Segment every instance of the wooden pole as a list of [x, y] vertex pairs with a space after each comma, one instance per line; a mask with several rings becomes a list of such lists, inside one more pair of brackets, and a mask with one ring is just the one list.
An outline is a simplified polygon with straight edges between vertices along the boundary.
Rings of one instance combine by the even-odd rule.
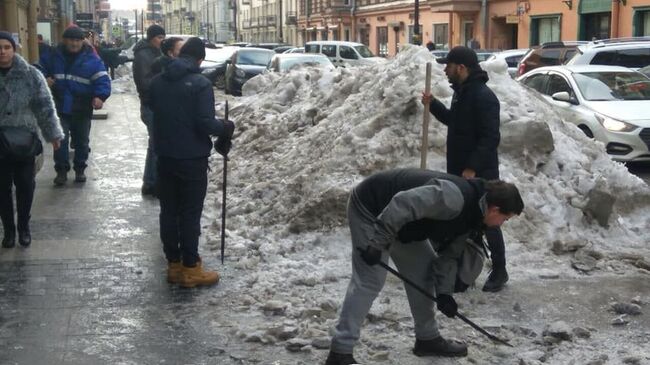
[[[424, 105], [423, 118], [422, 136], [421, 151], [421, 159], [420, 168], [425, 169], [427, 168], [428, 138], [428, 132], [429, 128], [430, 116], [429, 107], [430, 101]], [[430, 88], [431, 80], [431, 70], [432, 66], [429, 61], [426, 65], [426, 73], [425, 92], [427, 95], [431, 92]]]

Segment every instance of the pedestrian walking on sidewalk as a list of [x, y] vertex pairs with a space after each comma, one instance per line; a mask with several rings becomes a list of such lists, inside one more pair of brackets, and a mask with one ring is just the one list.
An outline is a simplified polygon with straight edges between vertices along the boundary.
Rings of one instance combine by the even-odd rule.
[[150, 105], [150, 97], [151, 81], [155, 75], [151, 69], [155, 60], [162, 55], [160, 48], [162, 42], [165, 38], [165, 31], [161, 26], [153, 24], [147, 29], [146, 38], [139, 41], [134, 47], [133, 75], [140, 101], [140, 113], [142, 122], [146, 125], [149, 138], [143, 178], [143, 183], [141, 191], [142, 195], [157, 196], [156, 185], [157, 181], [156, 156], [153, 146], [152, 132], [153, 114]]
[[[430, 100], [430, 111], [439, 121], [448, 126], [447, 143], [447, 173], [468, 178], [478, 177], [490, 180], [499, 178], [498, 146], [500, 142], [500, 105], [496, 96], [486, 84], [488, 77], [487, 73], [481, 69], [475, 51], [467, 47], [459, 46], [452, 49], [445, 58], [438, 58], [437, 62], [445, 64], [445, 71], [454, 91], [450, 109], [430, 95], [422, 95], [425, 104]], [[496, 292], [501, 290], [509, 279], [506, 267], [506, 257], [504, 240], [501, 230], [497, 227], [486, 230], [486, 236], [491, 252], [492, 270], [483, 288], [486, 292]]]
[[[28, 247], [31, 243], [31, 234], [29, 224], [35, 186], [35, 156], [43, 150], [38, 134], [39, 129], [44, 139], [52, 144], [54, 149], [58, 149], [64, 136], [55, 108], [50, 90], [44, 77], [35, 67], [31, 66], [20, 56], [15, 53], [16, 45], [11, 33], [0, 31], [0, 212], [4, 233], [2, 246], [7, 248], [15, 246], [16, 227], [18, 231], [19, 244]], [[14, 207], [11, 187], [15, 185], [17, 218], [17, 227], [14, 220]]]
[[186, 287], [216, 284], [219, 279], [218, 273], [207, 271], [202, 265], [198, 250], [200, 231], [200, 221], [207, 188], [208, 159], [213, 145], [210, 136], [219, 136], [214, 148], [225, 157], [230, 150], [230, 140], [234, 131], [234, 124], [230, 121], [219, 120], [215, 118], [213, 87], [209, 80], [201, 75], [199, 66], [205, 57], [205, 47], [200, 38], [194, 37], [189, 39], [182, 47], [178, 58], [171, 61], [163, 73], [155, 77], [151, 84], [151, 108], [153, 112], [153, 145], [158, 158], [158, 183], [160, 206], [160, 234], [165, 255], [168, 261], [168, 281]]
[[101, 109], [111, 93], [111, 81], [102, 61], [84, 41], [86, 34], [81, 28], [73, 26], [66, 29], [63, 34], [63, 44], [53, 50], [48, 59], [41, 59], [41, 66], [52, 90], [57, 110], [65, 136], [60, 148], [54, 154], [55, 169], [57, 173], [54, 184], [58, 186], [64, 185], [67, 180], [67, 174], [70, 169], [70, 157], [69, 148], [70, 142], [74, 148], [73, 166], [75, 173], [75, 182], [82, 183], [86, 181], [85, 171], [90, 151], [89, 140], [93, 110]]
[[[481, 240], [483, 226], [496, 227], [523, 211], [523, 202], [515, 185], [498, 180], [466, 179], [449, 174], [421, 169], [398, 169], [378, 173], [367, 178], [353, 189], [348, 205], [348, 219], [352, 241], [352, 275], [334, 333], [326, 365], [354, 365], [353, 349], [359, 338], [361, 326], [385, 281], [387, 271], [377, 264], [381, 261], [387, 263], [390, 256], [401, 274], [437, 297], [437, 308], [449, 318], [457, 315], [457, 305], [452, 295], [456, 291], [464, 291], [480, 273], [483, 263], [468, 265], [473, 260], [460, 260], [465, 255], [469, 255], [471, 247], [482, 247], [482, 243], [469, 244]], [[434, 313], [433, 302], [411, 286], [404, 286], [415, 324], [415, 345], [413, 352], [418, 356], [466, 356], [467, 345], [444, 339], [439, 332]]]

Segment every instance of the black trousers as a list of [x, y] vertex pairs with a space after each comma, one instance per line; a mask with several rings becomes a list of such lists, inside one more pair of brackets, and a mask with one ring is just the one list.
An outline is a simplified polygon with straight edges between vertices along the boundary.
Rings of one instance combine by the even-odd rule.
[[168, 261], [175, 262], [182, 260], [183, 264], [190, 267], [195, 266], [199, 259], [198, 248], [200, 232], [200, 223], [207, 186], [207, 180], [208, 158], [181, 160], [162, 157], [158, 158], [158, 180], [160, 209], [160, 233], [164, 252]]
[[14, 209], [12, 187], [15, 186], [18, 223], [18, 230], [28, 229], [30, 217], [30, 213], [33, 201], [35, 186], [35, 159], [31, 158], [25, 161], [19, 161], [8, 159], [0, 159], [0, 215], [2, 220], [3, 228], [5, 232], [16, 229], [14, 218]]

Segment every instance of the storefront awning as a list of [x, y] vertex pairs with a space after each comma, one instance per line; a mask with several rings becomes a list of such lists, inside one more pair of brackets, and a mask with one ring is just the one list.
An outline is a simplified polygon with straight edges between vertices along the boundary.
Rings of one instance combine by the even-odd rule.
[[580, 0], [579, 12], [580, 14], [599, 13], [607, 12], [611, 12], [612, 4], [612, 0]]

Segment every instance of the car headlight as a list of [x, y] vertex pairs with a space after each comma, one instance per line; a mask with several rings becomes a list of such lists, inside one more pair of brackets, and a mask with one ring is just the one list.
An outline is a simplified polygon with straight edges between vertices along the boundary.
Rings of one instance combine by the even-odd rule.
[[208, 74], [210, 74], [216, 71], [216, 69], [215, 67], [212, 67], [208, 68], [203, 68], [201, 69], [201, 73], [205, 75]]
[[235, 73], [237, 77], [245, 78], [246, 74], [243, 70], [239, 69], [236, 69]]
[[634, 130], [639, 127], [635, 125], [621, 121], [599, 114], [594, 114], [599, 123], [606, 129], [610, 131], [619, 132], [629, 132]]

